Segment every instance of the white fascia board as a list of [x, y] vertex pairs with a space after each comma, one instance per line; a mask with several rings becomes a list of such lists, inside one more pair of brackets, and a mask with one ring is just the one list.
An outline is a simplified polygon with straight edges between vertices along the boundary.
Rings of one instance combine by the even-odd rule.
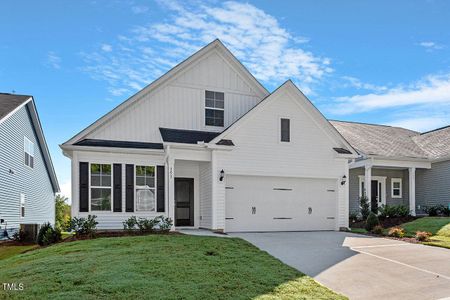
[[389, 158], [377, 156], [377, 157], [373, 156], [369, 156], [368, 158], [363, 160], [357, 161], [353, 163], [350, 163], [349, 168], [352, 169], [362, 167], [383, 167], [404, 168], [408, 168], [412, 167], [430, 169], [431, 167], [431, 161], [424, 159], [418, 159], [396, 158]]
[[102, 152], [113, 153], [120, 153], [141, 154], [161, 154], [165, 153], [165, 149], [140, 149], [130, 148], [108, 147], [86, 146], [79, 146], [62, 144], [60, 147], [63, 151], [63, 152], [76, 151]]
[[14, 114], [23, 107], [27, 105], [32, 99], [31, 95], [30, 98], [17, 107], [9, 113], [6, 115], [1, 119], [0, 120], [0, 124], [7, 120], [8, 118]]

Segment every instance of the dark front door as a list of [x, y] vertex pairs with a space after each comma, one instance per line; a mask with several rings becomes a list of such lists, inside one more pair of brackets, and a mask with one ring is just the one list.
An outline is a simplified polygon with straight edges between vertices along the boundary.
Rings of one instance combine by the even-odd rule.
[[175, 178], [175, 226], [194, 226], [194, 178]]
[[371, 211], [375, 213], [377, 213], [378, 209], [378, 198], [379, 194], [378, 185], [378, 181], [376, 180], [372, 180], [371, 185]]

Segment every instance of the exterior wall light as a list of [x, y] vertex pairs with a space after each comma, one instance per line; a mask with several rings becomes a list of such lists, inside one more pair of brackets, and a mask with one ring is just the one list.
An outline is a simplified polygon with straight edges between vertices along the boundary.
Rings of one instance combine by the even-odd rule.
[[219, 181], [223, 181], [225, 173], [223, 169], [220, 171]]
[[342, 178], [341, 183], [341, 185], [345, 185], [345, 184], [347, 180], [347, 178], [345, 174]]

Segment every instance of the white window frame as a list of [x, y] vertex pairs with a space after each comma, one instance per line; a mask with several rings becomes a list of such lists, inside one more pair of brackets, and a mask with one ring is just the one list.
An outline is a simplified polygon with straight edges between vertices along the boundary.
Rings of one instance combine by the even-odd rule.
[[[113, 195], [113, 180], [114, 176], [113, 172], [114, 172], [112, 163], [98, 162], [90, 162], [89, 164], [89, 168], [88, 172], [89, 176], [89, 212], [102, 213], [114, 212], [113, 211]], [[106, 189], [109, 187], [103, 186], [92, 186], [91, 181], [92, 180], [91, 173], [91, 164], [110, 165], [111, 167], [111, 183], [110, 187], [111, 193], [111, 197], [110, 210], [92, 210], [91, 207], [91, 194], [92, 188], [99, 188]]]
[[[398, 199], [403, 197], [402, 195], [403, 187], [402, 182], [402, 178], [391, 178], [391, 198]], [[399, 183], [399, 195], [394, 195], [394, 183]]]
[[[26, 212], [26, 195], [24, 193], [20, 193], [19, 211], [20, 218], [25, 218]], [[23, 215], [22, 213], [23, 210]]]
[[[31, 169], [34, 169], [35, 161], [34, 144], [31, 140], [24, 136], [24, 165]], [[25, 153], [29, 155], [29, 156], [33, 158], [33, 166], [28, 165], [25, 159]], [[32, 153], [28, 152], [31, 151]], [[32, 148], [29, 148], [30, 147]]]
[[[204, 110], [203, 109], [204, 115], [204, 123], [205, 127], [214, 128], [221, 128], [225, 127], [225, 93], [220, 91], [206, 90], [205, 90], [203, 102]], [[224, 112], [223, 122], [223, 126], [210, 125], [206, 124], [206, 111], [207, 109], [216, 110], [220, 110]], [[224, 104], [224, 108], [222, 108], [210, 107], [206, 106], [206, 92], [221, 93], [224, 95], [224, 99], [223, 100]]]
[[[281, 116], [280, 115], [278, 124], [279, 140], [278, 138], [279, 143], [284, 144], [288, 144], [292, 142], [292, 119], [289, 117], [285, 116]], [[282, 119], [285, 119], [289, 120], [289, 141], [282, 141], [282, 124], [281, 126]]]
[[[138, 164], [134, 164], [134, 211], [140, 213], [156, 213], [157, 211], [157, 166], [155, 165]], [[154, 171], [155, 171], [154, 179], [155, 183], [153, 188], [149, 188], [154, 190], [154, 207], [155, 207], [154, 211], [150, 211], [138, 210], [137, 207], [137, 194], [136, 189], [137, 191], [137, 186], [136, 169], [138, 166], [143, 167], [154, 167]]]

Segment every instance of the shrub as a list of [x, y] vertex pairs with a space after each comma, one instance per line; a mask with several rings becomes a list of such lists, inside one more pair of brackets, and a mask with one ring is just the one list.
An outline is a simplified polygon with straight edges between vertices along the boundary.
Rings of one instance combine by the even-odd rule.
[[359, 212], [351, 212], [349, 215], [349, 221], [352, 223], [354, 223], [358, 221], [359, 220], [358, 213]]
[[153, 219], [140, 218], [137, 220], [137, 224], [136, 224], [141, 232], [150, 232], [154, 230], [157, 223], [157, 218]]
[[130, 217], [125, 221], [123, 223], [124, 230], [131, 231], [133, 231], [135, 228], [136, 230], [137, 220], [135, 216], [131, 216], [133, 217]]
[[25, 231], [21, 229], [20, 230], [15, 232], [12, 236], [12, 239], [17, 242], [25, 242], [29, 240], [30, 238], [29, 234]]
[[79, 218], [75, 217], [70, 220], [70, 225], [69, 229], [70, 231], [74, 231], [77, 237], [83, 236], [94, 237], [96, 233], [96, 227], [98, 223], [95, 219], [96, 219], [96, 215], [88, 215], [88, 217], [86, 218]]
[[378, 217], [372, 212], [370, 212], [367, 218], [365, 228], [367, 231], [371, 232], [375, 226], [380, 225]]
[[389, 230], [388, 234], [389, 236], [394, 237], [400, 238], [404, 237], [405, 233], [404, 229], [400, 227], [393, 227]]
[[360, 210], [362, 217], [363, 220], [366, 220], [368, 217], [370, 212], [370, 203], [368, 202], [368, 198], [364, 195], [362, 196], [361, 196], [359, 200], [360, 204]]
[[429, 239], [432, 235], [432, 233], [423, 231], [417, 231], [415, 235], [415, 238], [419, 241], [425, 242], [423, 241], [428, 241]]
[[442, 207], [440, 211], [443, 216], [449, 217], [450, 215], [450, 207], [442, 205]]
[[424, 209], [425, 213], [426, 213], [430, 216], [438, 216], [439, 212], [439, 206], [437, 205], [435, 206], [428, 206], [424, 207]]
[[402, 205], [399, 205], [395, 207], [395, 216], [402, 217], [406, 217], [410, 215], [410, 211], [406, 206]]
[[49, 245], [60, 241], [62, 237], [61, 235], [61, 231], [57, 228], [53, 228], [51, 224], [49, 223], [45, 223], [40, 227], [37, 239], [38, 244], [42, 246]]
[[381, 225], [378, 225], [374, 226], [371, 232], [375, 234], [382, 235], [384, 230], [382, 226]]
[[379, 217], [383, 219], [386, 218], [401, 217], [405, 217], [409, 215], [410, 213], [409, 209], [406, 206], [402, 205], [392, 205], [394, 206], [388, 205], [383, 205], [378, 208], [379, 213]]
[[158, 221], [158, 227], [160, 231], [165, 232], [169, 231], [173, 224], [173, 222], [171, 218], [167, 217], [165, 217], [161, 215], [162, 216], [160, 216], [156, 218]]

